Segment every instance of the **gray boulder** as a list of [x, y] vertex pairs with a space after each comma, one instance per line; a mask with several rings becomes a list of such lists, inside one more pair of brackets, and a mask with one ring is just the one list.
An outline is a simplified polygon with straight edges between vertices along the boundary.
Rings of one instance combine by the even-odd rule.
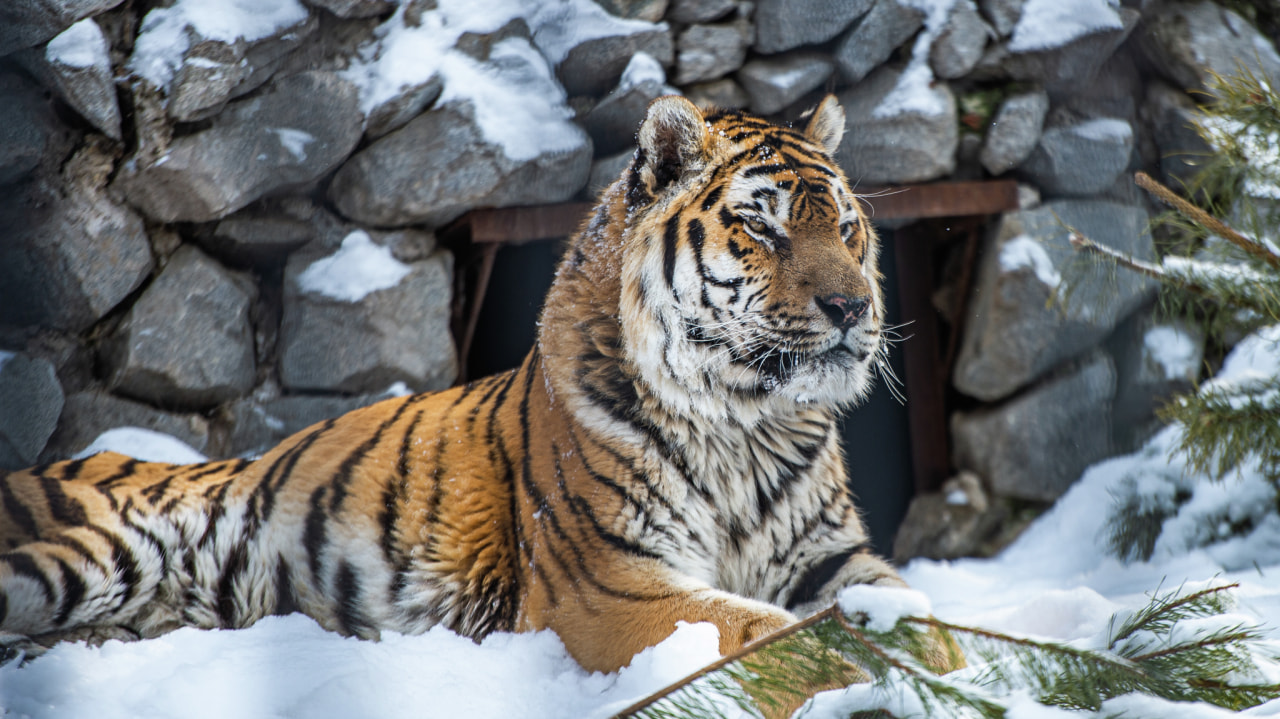
[[597, 8], [599, 14], [583, 18], [571, 4], [547, 4], [535, 21], [534, 43], [552, 66], [565, 91], [571, 95], [601, 95], [613, 88], [634, 54], [643, 52], [655, 58], [666, 67], [674, 62], [674, 47], [671, 32], [666, 25], [616, 18]]
[[166, 407], [207, 408], [248, 392], [255, 383], [254, 342], [249, 312], [257, 290], [247, 279], [234, 276], [193, 246], [184, 245], [170, 258], [169, 263], [135, 303], [108, 346], [111, 388], [123, 394]]
[[637, 130], [645, 115], [649, 103], [657, 97], [668, 94], [678, 94], [677, 90], [666, 84], [664, 71], [656, 60], [643, 53], [638, 53], [632, 60], [615, 90], [596, 104], [581, 119], [581, 124], [591, 137], [595, 155], [606, 155], [615, 153], [634, 144]]
[[394, 396], [384, 392], [352, 397], [301, 395], [286, 396], [264, 401], [248, 398], [231, 403], [226, 413], [231, 426], [223, 454], [231, 456], [249, 456], [260, 455], [290, 436], [313, 425]]
[[1025, 0], [979, 0], [979, 5], [982, 13], [1000, 37], [1008, 37], [1012, 32], [1020, 17]]
[[687, 83], [711, 80], [725, 76], [742, 66], [751, 40], [751, 25], [744, 17], [733, 22], [711, 25], [691, 25], [680, 34], [677, 41], [676, 75], [675, 82], [682, 85]]
[[326, 10], [341, 18], [362, 18], [380, 15], [393, 9], [397, 3], [388, 0], [306, 0], [308, 5]]
[[[1001, 45], [994, 59], [1000, 64], [1003, 72], [1014, 79], [1040, 83], [1052, 91], [1057, 90], [1069, 91], [1086, 87], [1092, 82], [1098, 71], [1133, 30], [1140, 17], [1139, 11], [1126, 7], [1120, 7], [1113, 10], [1119, 21], [1118, 26], [1102, 26], [1061, 42], [1055, 38], [1048, 44], [1031, 40], [1020, 42], [1019, 30], [1025, 23], [1017, 25], [1009, 42]], [[988, 59], [984, 58], [979, 65], [988, 63]], [[1026, 21], [1025, 13], [1021, 20]]]
[[700, 108], [742, 109], [747, 107], [750, 102], [750, 97], [738, 83], [729, 77], [709, 82], [692, 84], [684, 88], [684, 96]]
[[[948, 175], [954, 170], [958, 133], [955, 97], [946, 83], [935, 83], [900, 93], [894, 92], [903, 73], [898, 69], [887, 66], [878, 70], [861, 83], [837, 95], [846, 112], [846, 132], [836, 155], [837, 160], [853, 182], [869, 184], [919, 182]], [[898, 100], [908, 98], [911, 104], [900, 104]]]
[[834, 71], [834, 63], [829, 57], [817, 53], [799, 52], [774, 57], [751, 60], [737, 74], [737, 78], [751, 99], [751, 109], [754, 113], [767, 115], [777, 113], [824, 83]]
[[737, 0], [673, 0], [667, 16], [675, 22], [690, 24], [710, 22], [724, 17], [737, 7]]
[[1169, 187], [1178, 187], [1191, 182], [1202, 166], [1204, 158], [1212, 154], [1214, 149], [1196, 132], [1193, 124], [1196, 118], [1196, 104], [1186, 93], [1158, 82], [1154, 82], [1148, 86], [1142, 110], [1142, 115], [1151, 131], [1151, 137], [1159, 154], [1160, 180]]
[[53, 134], [58, 131], [57, 122], [49, 108], [41, 90], [14, 72], [0, 73], [0, 185], [10, 184], [23, 179], [31, 173], [45, 156]]
[[595, 0], [595, 2], [616, 17], [656, 22], [662, 19], [668, 7], [668, 0]]
[[121, 0], [60, 0], [56, 3], [45, 0], [6, 0], [0, 7], [0, 57], [18, 50], [38, 45], [61, 33], [77, 21], [96, 15], [120, 4]]
[[[452, 289], [452, 256], [444, 250], [418, 262], [404, 263], [390, 260], [390, 252], [363, 232], [352, 232], [337, 253], [306, 249], [292, 254], [286, 267], [280, 365], [282, 383], [288, 390], [357, 393], [379, 392], [400, 381], [415, 391], [438, 390], [449, 386], [457, 375], [457, 361], [449, 326]], [[355, 254], [366, 258], [359, 261], [366, 266], [375, 263], [386, 272], [372, 285], [366, 277], [352, 277], [347, 269], [356, 266]]]
[[589, 175], [592, 152], [589, 136], [568, 122], [554, 129], [566, 143], [564, 149], [522, 158], [510, 158], [501, 144], [486, 138], [475, 118], [474, 106], [466, 99], [435, 107], [357, 153], [337, 172], [329, 188], [329, 198], [346, 217], [373, 226], [397, 226], [421, 223], [439, 227], [475, 207], [496, 207], [564, 201], [575, 194], [585, 183]]
[[[1072, 265], [1076, 256], [1068, 241], [1068, 226], [1094, 240], [1142, 260], [1151, 260], [1155, 253], [1147, 228], [1148, 215], [1142, 208], [1095, 200], [1057, 200], [1033, 209], [1006, 213], [988, 242], [980, 260], [953, 377], [954, 387], [966, 394], [989, 402], [1007, 397], [1064, 361], [1085, 352], [1111, 333], [1117, 324], [1145, 302], [1155, 292], [1153, 282], [1134, 273], [1119, 273], [1097, 264], [1081, 270]], [[1063, 288], [1070, 291], [1066, 307], [1050, 299]]]
[[868, 12], [875, 0], [758, 0], [755, 10], [757, 32], [755, 50], [765, 53], [777, 53], [804, 45], [822, 43], [835, 37], [847, 28], [854, 20]]
[[1074, 196], [1091, 195], [1101, 192], [1112, 186], [1123, 171], [1128, 167], [1134, 144], [1134, 133], [1128, 121], [1116, 118], [1095, 118], [1075, 123], [1049, 128], [1044, 131], [1031, 154], [1019, 167], [1019, 172], [1037, 185], [1045, 194]]
[[264, 264], [283, 260], [288, 253], [299, 248], [312, 239], [313, 233], [310, 225], [303, 221], [283, 214], [254, 209], [241, 211], [219, 221], [208, 238], [200, 243], [212, 252], [239, 265], [250, 264]]
[[0, 245], [0, 323], [54, 328], [79, 333], [99, 320], [136, 289], [149, 274], [152, 267], [151, 248], [142, 220], [127, 208], [113, 203], [103, 187], [114, 167], [111, 152], [91, 142], [75, 153], [63, 168], [59, 187], [46, 187], [42, 181], [0, 198], [0, 227], [5, 227], [6, 239]]
[[1263, 77], [1280, 78], [1280, 58], [1271, 42], [1237, 13], [1209, 0], [1195, 2], [1170, 2], [1153, 9], [1144, 19], [1144, 29], [1140, 39], [1143, 48], [1151, 58], [1155, 67], [1181, 89], [1205, 89], [1213, 73], [1225, 76], [1236, 74], [1240, 65]]
[[868, 12], [837, 44], [835, 50], [835, 60], [843, 78], [849, 82], [858, 82], [889, 58], [893, 51], [905, 42], [923, 26], [925, 13], [915, 7], [904, 5], [897, 0], [877, 0]]
[[994, 32], [983, 20], [971, 0], [957, 0], [948, 15], [945, 26], [933, 42], [930, 49], [929, 60], [934, 73], [939, 79], [954, 79], [967, 75], [980, 60], [987, 43]]
[[93, 19], [87, 18], [74, 24], [51, 40], [44, 48], [35, 48], [15, 54], [15, 58], [45, 85], [54, 89], [63, 100], [93, 126], [114, 140], [122, 140], [121, 119], [107, 42], [100, 28]]
[[57, 428], [41, 456], [41, 461], [52, 461], [68, 458], [84, 450], [101, 434], [111, 429], [122, 427], [137, 427], [170, 435], [179, 439], [197, 451], [205, 452], [209, 443], [210, 433], [208, 423], [200, 414], [181, 414], [162, 411], [145, 404], [118, 397], [99, 390], [87, 390], [68, 395]]
[[1109, 405], [1115, 391], [1116, 375], [1109, 358], [1098, 351], [1082, 362], [1080, 366], [1044, 382], [1002, 405], [953, 415], [951, 423], [956, 466], [975, 472], [984, 479], [996, 495], [1040, 502], [1051, 502], [1063, 494], [1081, 475], [1085, 468], [1111, 454]]
[[1004, 101], [989, 125], [980, 155], [981, 164], [993, 175], [1000, 175], [1023, 162], [1035, 148], [1040, 138], [1045, 118], [1049, 108], [1049, 97], [1043, 90], [1010, 96]]
[[969, 471], [963, 471], [944, 484], [940, 492], [921, 494], [914, 497], [894, 539], [892, 557], [895, 562], [904, 563], [913, 558], [950, 559], [968, 556], [990, 556], [999, 540], [1001, 524], [1009, 518], [1009, 512], [1003, 503], [989, 499], [977, 475]]
[[34, 464], [56, 427], [64, 405], [64, 395], [52, 364], [45, 360], [14, 353], [0, 351], [0, 470], [17, 469]]
[[152, 218], [165, 222], [203, 222], [219, 219], [272, 192], [308, 185], [331, 171], [351, 153], [360, 137], [362, 120], [356, 86], [331, 72], [306, 72], [277, 81], [262, 94], [231, 104], [206, 130], [174, 140], [166, 153], [147, 166], [127, 165], [114, 184], [131, 203]]
[[1117, 371], [1117, 390], [1112, 409], [1114, 442], [1119, 451], [1135, 451], [1162, 426], [1155, 411], [1176, 395], [1191, 392], [1202, 368], [1206, 338], [1203, 329], [1190, 323], [1178, 320], [1158, 321], [1152, 309], [1136, 313], [1121, 325], [1106, 343]]
[[377, 139], [398, 128], [402, 127], [437, 100], [443, 88], [443, 82], [438, 74], [432, 74], [427, 80], [406, 85], [391, 98], [378, 104], [369, 111], [366, 122], [365, 135], [371, 139]]

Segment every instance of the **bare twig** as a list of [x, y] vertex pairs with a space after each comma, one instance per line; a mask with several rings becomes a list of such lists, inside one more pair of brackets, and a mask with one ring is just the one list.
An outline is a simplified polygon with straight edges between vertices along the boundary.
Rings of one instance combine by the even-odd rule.
[[1144, 172], [1138, 171], [1135, 175], [1135, 183], [1150, 192], [1188, 218], [1205, 229], [1232, 242], [1253, 256], [1264, 261], [1273, 268], [1280, 268], [1280, 257], [1273, 253], [1264, 245], [1237, 232], [1218, 219], [1176, 194], [1167, 187], [1152, 178]]

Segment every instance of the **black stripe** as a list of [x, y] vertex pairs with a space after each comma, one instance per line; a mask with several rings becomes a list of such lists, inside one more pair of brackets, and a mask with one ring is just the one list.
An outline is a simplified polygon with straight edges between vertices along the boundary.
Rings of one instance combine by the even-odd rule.
[[811, 566], [796, 585], [787, 604], [787, 609], [791, 609], [814, 600], [825, 584], [834, 578], [839, 571], [854, 554], [868, 549], [867, 544], [856, 544]]
[[60, 627], [68, 621], [72, 612], [85, 596], [87, 589], [85, 582], [78, 572], [74, 571], [70, 565], [60, 558], [54, 558], [61, 572], [62, 596], [57, 616], [54, 621], [55, 625]]
[[328, 490], [327, 486], [321, 485], [314, 490], [309, 500], [310, 508], [305, 521], [303, 540], [305, 549], [308, 554], [308, 561], [310, 569], [317, 582], [320, 582], [320, 570], [321, 554], [325, 540], [326, 532], [325, 524], [327, 519], [324, 507], [324, 497]]
[[20, 552], [0, 553], [0, 562], [6, 563], [15, 575], [28, 577], [36, 581], [40, 586], [48, 603], [52, 604], [55, 599], [55, 591], [52, 583], [30, 555]]
[[678, 249], [679, 212], [667, 219], [664, 230], [664, 251], [663, 255], [664, 277], [668, 287], [674, 291], [673, 279]]
[[124, 591], [115, 608], [121, 608], [135, 595], [140, 576], [137, 560], [133, 553], [124, 541], [118, 536], [96, 525], [86, 524], [87, 528], [95, 532], [107, 540], [112, 549], [112, 560], [114, 567], [118, 569], [120, 574], [120, 581]]
[[704, 199], [702, 205], [702, 211], [710, 211], [720, 199], [723, 191], [723, 185], [716, 185], [707, 195]]
[[50, 512], [54, 520], [64, 525], [79, 526], [87, 524], [88, 520], [84, 507], [78, 500], [68, 498], [62, 490], [61, 481], [52, 477], [40, 476], [39, 481], [49, 507]]
[[163, 496], [174, 479], [172, 475], [146, 488], [142, 492], [143, 496], [147, 499], [149, 504], [154, 507]]
[[361, 636], [371, 633], [371, 624], [363, 615], [360, 599], [360, 584], [357, 572], [348, 561], [344, 560], [339, 565], [335, 578], [335, 587], [337, 598], [337, 618], [343, 633], [348, 635]]
[[319, 438], [336, 424], [338, 418], [330, 418], [309, 433], [295, 445], [280, 456], [267, 471], [252, 494], [261, 497], [261, 508], [259, 512], [259, 524], [265, 524], [273, 513], [275, 496], [291, 476], [294, 469], [301, 458]]
[[67, 462], [63, 466], [63, 471], [61, 479], [64, 481], [70, 481], [74, 480], [78, 477], [89, 458], [85, 457]]
[[272, 614], [279, 616], [287, 615], [301, 611], [293, 586], [289, 564], [281, 557], [276, 566], [276, 600]]
[[35, 540], [40, 538], [40, 533], [38, 525], [28, 507], [19, 500], [10, 485], [11, 474], [0, 476], [0, 495], [5, 511], [13, 521], [25, 534], [28, 538]]
[[244, 572], [248, 563], [248, 555], [246, 547], [243, 543], [236, 543], [227, 559], [219, 579], [216, 598], [216, 605], [221, 627], [226, 628], [233, 628], [237, 626], [236, 620], [237, 616], [235, 596], [235, 582]]
[[[398, 422], [414, 402], [411, 398], [402, 402], [400, 406], [391, 417], [383, 421], [369, 438], [353, 451], [344, 459], [331, 481], [332, 490], [330, 511], [335, 513], [339, 511], [347, 495], [347, 488], [353, 478], [354, 469], [378, 446], [383, 436], [394, 424]], [[429, 395], [418, 395], [421, 397]]]

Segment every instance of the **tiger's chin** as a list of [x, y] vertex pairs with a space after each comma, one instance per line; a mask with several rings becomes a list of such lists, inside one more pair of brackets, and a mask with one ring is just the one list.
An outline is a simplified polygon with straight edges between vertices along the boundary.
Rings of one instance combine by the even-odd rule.
[[862, 401], [870, 392], [874, 379], [874, 364], [877, 360], [878, 344], [862, 342], [843, 342], [823, 351], [802, 353], [778, 351], [768, 353], [761, 359], [749, 365], [750, 369], [726, 378], [728, 385], [758, 397], [771, 397], [787, 404], [814, 405], [841, 409]]

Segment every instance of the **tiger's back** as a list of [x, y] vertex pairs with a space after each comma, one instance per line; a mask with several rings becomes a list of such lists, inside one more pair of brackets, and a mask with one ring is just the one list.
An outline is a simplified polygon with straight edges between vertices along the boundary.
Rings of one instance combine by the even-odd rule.
[[584, 668], [613, 671], [672, 632], [677, 621], [714, 623], [724, 653], [788, 625], [850, 583], [903, 584], [891, 567], [873, 554], [846, 481], [837, 413], [866, 394], [884, 350], [876, 236], [831, 156], [844, 130], [843, 111], [828, 97], [799, 130], [736, 113], [703, 114], [681, 97], [655, 100], [638, 134], [639, 148], [628, 170], [608, 190], [565, 254], [544, 308], [537, 343], [518, 369], [445, 392], [388, 400], [302, 431], [257, 461], [238, 460], [186, 467], [140, 463], [113, 454], [44, 466], [1, 477], [0, 632], [48, 638], [120, 629], [147, 637], [181, 625], [238, 628], [271, 613], [301, 610], [329, 629], [370, 638], [387, 629], [413, 633], [439, 623], [474, 638], [496, 630], [553, 629]]

